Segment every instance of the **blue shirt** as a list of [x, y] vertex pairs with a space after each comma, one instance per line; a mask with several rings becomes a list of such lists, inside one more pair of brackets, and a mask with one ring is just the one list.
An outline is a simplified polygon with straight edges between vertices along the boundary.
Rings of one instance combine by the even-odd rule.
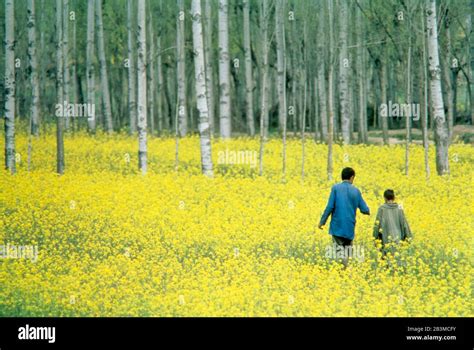
[[332, 187], [329, 199], [325, 210], [320, 221], [320, 226], [325, 224], [330, 214], [332, 216], [329, 232], [331, 235], [346, 238], [352, 240], [354, 239], [354, 230], [356, 222], [356, 211], [358, 207], [362, 214], [370, 215], [370, 211], [369, 208], [363, 199], [360, 190], [347, 181], [340, 182]]

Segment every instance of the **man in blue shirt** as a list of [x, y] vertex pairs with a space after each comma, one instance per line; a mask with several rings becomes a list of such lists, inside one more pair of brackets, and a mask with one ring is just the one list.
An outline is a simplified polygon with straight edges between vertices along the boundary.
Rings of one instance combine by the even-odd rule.
[[[354, 237], [354, 230], [356, 222], [356, 211], [358, 207], [362, 214], [370, 215], [370, 211], [361, 194], [360, 190], [353, 186], [353, 182], [355, 177], [355, 171], [351, 168], [347, 167], [342, 170], [341, 176], [343, 181], [337, 184], [332, 187], [328, 203], [319, 223], [318, 227], [322, 230], [330, 214], [331, 216], [331, 222], [329, 232], [332, 236], [335, 245], [345, 248], [352, 245]], [[345, 259], [344, 266], [348, 262]]]

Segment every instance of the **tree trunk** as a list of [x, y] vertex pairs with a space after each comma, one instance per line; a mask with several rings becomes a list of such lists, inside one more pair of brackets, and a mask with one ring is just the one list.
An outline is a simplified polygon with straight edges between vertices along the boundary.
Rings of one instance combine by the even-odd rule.
[[320, 120], [319, 122], [320, 117], [318, 95], [318, 91], [317, 87], [318, 83], [316, 75], [313, 79], [313, 90], [309, 95], [311, 100], [311, 96], [315, 97], [314, 98], [312, 109], [311, 107], [310, 110], [314, 110], [314, 141], [318, 141], [317, 140], [322, 138], [320, 128]]
[[333, 84], [334, 76], [333, 78], [334, 70], [334, 51], [333, 28], [333, 19], [332, 0], [327, 0], [328, 5], [327, 7], [328, 11], [329, 25], [329, 61], [328, 84], [328, 103], [329, 109], [328, 132], [328, 147], [327, 168], [327, 172], [328, 180], [332, 180], [333, 166], [333, 151], [332, 147], [333, 145], [334, 123], [334, 89]]
[[359, 81], [359, 104], [358, 127], [358, 142], [363, 143], [367, 142], [364, 123], [366, 106], [365, 93], [365, 86], [364, 81], [366, 78], [366, 74], [364, 62], [363, 55], [365, 48], [363, 45], [363, 25], [361, 15], [361, 11], [358, 7], [356, 10], [356, 17], [357, 39], [358, 43], [357, 54], [357, 70], [358, 72], [357, 76]]
[[442, 60], [443, 64], [443, 75], [445, 87], [445, 93], [446, 105], [447, 109], [449, 141], [451, 141], [454, 124], [453, 87], [452, 75], [450, 67], [451, 60], [452, 54], [451, 39], [450, 24], [451, 21], [450, 6], [449, 0], [447, 2], [447, 9], [446, 14], [444, 20], [445, 42], [445, 54]]
[[[63, 40], [63, 23], [62, 19], [63, 11], [62, 4], [63, 6], [63, 0], [56, 0], [56, 28], [57, 42], [56, 59], [57, 69], [56, 73], [57, 103], [62, 104], [64, 99], [64, 84], [63, 80], [64, 68], [64, 51], [62, 46]], [[56, 135], [57, 147], [56, 151], [57, 159], [57, 173], [61, 175], [64, 174], [65, 167], [64, 154], [63, 125], [64, 117], [66, 113], [65, 109], [61, 115], [56, 115], [56, 128], [57, 126]]]
[[351, 131], [350, 127], [351, 111], [349, 91], [350, 60], [347, 46], [348, 44], [348, 31], [349, 13], [347, 0], [340, 0], [340, 7], [339, 17], [340, 21], [339, 42], [340, 49], [339, 52], [339, 94], [341, 121], [341, 130], [344, 144], [350, 144], [351, 140]]
[[15, 66], [14, 62], [15, 58], [15, 54], [14, 47], [15, 43], [14, 30], [14, 0], [5, 0], [5, 39], [4, 43], [5, 47], [5, 103], [4, 111], [5, 117], [5, 167], [12, 174], [16, 174], [15, 153], [15, 70]]
[[[326, 18], [324, 10], [322, 9], [318, 18], [318, 36], [317, 34], [318, 42], [317, 41], [318, 48], [317, 50], [318, 54], [317, 56], [319, 60], [317, 71], [318, 78], [318, 84], [319, 108], [321, 124], [321, 142], [327, 142], [328, 138], [328, 120], [327, 99], [326, 78], [325, 74], [326, 60], [325, 52], [326, 44]], [[324, 4], [321, 6], [324, 8]]]
[[127, 23], [128, 39], [127, 43], [128, 55], [128, 101], [129, 123], [129, 130], [130, 134], [134, 134], [136, 131], [137, 116], [136, 93], [136, 77], [135, 56], [136, 46], [134, 45], [135, 41], [133, 34], [134, 21], [133, 20], [133, 9], [132, 4], [134, 0], [127, 0]]
[[284, 16], [285, 3], [284, 0], [276, 0], [275, 25], [276, 36], [277, 66], [277, 83], [278, 103], [279, 107], [278, 109], [279, 115], [278, 122], [279, 128], [285, 139], [286, 125], [286, 115], [287, 111], [286, 102], [286, 56], [285, 39]]
[[245, 67], [246, 93], [246, 113], [247, 129], [251, 137], [255, 135], [255, 126], [253, 106], [253, 90], [254, 86], [253, 82], [252, 61], [251, 54], [250, 31], [249, 1], [250, 0], [243, 0], [243, 21], [244, 43]]
[[423, 81], [423, 85], [419, 84], [421, 88], [422, 85], [422, 89], [420, 88], [420, 98], [422, 102], [422, 114], [421, 119], [424, 154], [424, 163], [425, 167], [426, 179], [428, 180], [430, 176], [429, 157], [429, 150], [428, 127], [428, 79], [426, 65], [427, 62], [426, 57], [427, 54], [426, 49], [426, 40], [425, 25], [424, 20], [425, 20], [423, 11], [421, 11], [422, 35], [422, 60], [420, 64], [420, 81]]
[[[380, 73], [381, 95], [381, 103], [386, 105], [388, 105], [387, 92], [387, 87], [388, 83], [387, 76], [387, 63], [386, 44], [382, 44], [382, 51], [380, 67]], [[389, 141], [388, 130], [388, 116], [383, 116], [379, 112], [379, 116], [382, 127], [383, 145], [387, 145]]]
[[178, 10], [179, 10], [177, 18], [177, 80], [178, 88], [177, 92], [178, 114], [179, 136], [182, 137], [186, 136], [188, 129], [188, 113], [186, 103], [186, 97], [187, 93], [186, 88], [185, 54], [185, 17], [184, 0], [178, 0]]
[[[405, 153], [405, 175], [409, 175], [409, 147], [411, 140], [411, 116], [407, 115], [405, 117], [406, 136]], [[412, 47], [411, 40], [411, 36], [409, 33], [409, 40], [407, 58], [407, 99], [406, 103], [411, 105], [412, 101], [411, 92], [411, 88], [412, 84], [411, 79], [411, 53]], [[409, 32], [411, 33], [410, 23], [409, 25]]]
[[211, 4], [211, 0], [205, 0], [204, 32], [204, 45], [205, 53], [206, 75], [206, 88], [207, 92], [208, 108], [210, 129], [211, 135], [214, 133], [215, 117], [215, 97], [214, 88], [215, 84], [213, 64], [213, 52], [211, 48], [212, 46], [213, 30]]
[[113, 132], [113, 125], [111, 107], [108, 79], [107, 65], [105, 56], [104, 33], [103, 27], [102, 4], [102, 0], [96, 0], [96, 6], [97, 4], [96, 13], [97, 29], [98, 33], [97, 34], [99, 54], [100, 71], [103, 109], [104, 114], [106, 123], [107, 130], [108, 134]]
[[201, 0], [192, 0], [192, 16], [193, 22], [192, 26], [194, 55], [195, 73], [195, 84], [197, 108], [199, 112], [199, 126], [200, 138], [201, 160], [202, 171], [205, 176], [212, 177], [213, 175], [213, 166], [211, 154], [211, 146], [209, 118], [206, 85], [205, 62], [203, 35], [201, 5]]
[[470, 5], [471, 11], [469, 15], [468, 22], [469, 24], [468, 33], [470, 33], [469, 40], [469, 53], [468, 57], [470, 57], [470, 80], [469, 84], [470, 88], [469, 90], [470, 106], [471, 120], [471, 124], [474, 125], [474, 31], [472, 28], [472, 15], [474, 12], [474, 0], [470, 0]]
[[448, 129], [444, 111], [444, 106], [442, 97], [441, 82], [441, 71], [439, 59], [438, 37], [436, 9], [436, 0], [430, 0], [426, 9], [428, 40], [428, 57], [430, 77], [430, 98], [431, 114], [434, 119], [435, 125], [436, 164], [438, 175], [443, 175], [449, 173], [449, 163], [448, 154], [449, 140]]
[[155, 97], [156, 99], [155, 90], [155, 45], [153, 31], [153, 13], [152, 9], [151, 0], [148, 0], [149, 9], [148, 14], [149, 14], [148, 29], [149, 44], [148, 59], [148, 69], [149, 77], [147, 83], [148, 87], [148, 91], [147, 95], [148, 99], [149, 116], [148, 116], [150, 123], [150, 133], [152, 136], [155, 131]]
[[141, 170], [142, 174], [146, 174], [147, 170], [147, 88], [146, 65], [146, 21], [145, 0], [137, 0], [138, 4], [137, 20], [138, 24], [137, 32], [138, 54], [138, 64], [137, 68], [138, 74], [138, 125], [137, 123], [139, 145], [138, 160], [139, 169]]
[[[79, 101], [79, 87], [77, 71], [77, 61], [78, 63], [77, 56], [77, 19], [74, 13], [73, 27], [72, 50], [73, 59], [72, 70], [72, 79], [73, 99], [73, 103], [78, 105]], [[73, 121], [73, 131], [77, 130], [78, 124], [74, 118]], [[77, 4], [74, 2], [75, 6]]]
[[219, 105], [220, 135], [222, 138], [226, 139], [231, 137], [231, 111], [230, 88], [230, 68], [229, 45], [228, 14], [228, 0], [219, 0], [218, 24], [219, 60], [219, 75], [220, 97]]
[[[95, 71], [94, 58], [95, 36], [94, 29], [95, 25], [94, 20], [95, 19], [94, 12], [94, 4], [95, 0], [88, 0], [87, 28], [87, 41], [86, 64], [87, 86], [87, 102], [90, 108], [96, 110], [95, 105], [96, 105], [95, 90]], [[95, 133], [96, 125], [96, 112], [94, 115], [88, 117], [88, 127], [90, 132]]]
[[286, 174], [286, 127], [287, 117], [286, 94], [286, 56], [285, 39], [284, 18], [285, 0], [276, 0], [275, 24], [277, 51], [277, 82], [278, 104], [278, 123], [280, 131], [282, 134], [282, 168], [283, 178]]
[[[63, 41], [62, 45], [63, 49], [63, 67], [64, 71], [63, 76], [63, 82], [64, 86], [63, 90], [64, 96], [63, 100], [67, 105], [70, 101], [70, 85], [69, 62], [69, 4], [68, 0], [63, 0], [63, 14], [62, 18], [63, 22]], [[67, 113], [65, 120], [65, 129], [68, 130], [70, 129], [70, 117]]]
[[162, 62], [162, 55], [161, 36], [162, 32], [160, 29], [157, 39], [157, 99], [158, 121], [158, 130], [160, 134], [165, 128], [169, 128], [169, 117], [164, 116], [164, 101], [163, 97], [165, 92], [164, 91], [163, 75]]
[[263, 160], [264, 146], [266, 138], [265, 121], [268, 114], [268, 54], [269, 50], [268, 35], [268, 0], [263, 0], [260, 4], [259, 19], [261, 32], [262, 56], [261, 79], [261, 103], [260, 110], [261, 108], [260, 121], [260, 138], [259, 161], [259, 175], [263, 176]]
[[32, 94], [30, 114], [30, 126], [32, 135], [39, 136], [39, 88], [38, 73], [37, 69], [38, 65], [36, 43], [36, 24], [35, 5], [34, 0], [28, 0], [28, 25], [27, 23], [28, 31], [28, 51], [27, 51], [29, 66], [30, 80], [32, 88]]

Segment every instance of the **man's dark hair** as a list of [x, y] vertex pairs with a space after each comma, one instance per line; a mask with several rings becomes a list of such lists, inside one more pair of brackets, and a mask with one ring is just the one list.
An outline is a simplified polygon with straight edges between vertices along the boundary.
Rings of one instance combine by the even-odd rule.
[[343, 169], [341, 175], [342, 180], [348, 180], [353, 176], [355, 176], [355, 172], [354, 169], [350, 168], [351, 167], [347, 167]]
[[393, 190], [392, 189], [389, 189], [385, 190], [384, 194], [384, 198], [387, 200], [394, 200], [395, 198], [395, 194]]

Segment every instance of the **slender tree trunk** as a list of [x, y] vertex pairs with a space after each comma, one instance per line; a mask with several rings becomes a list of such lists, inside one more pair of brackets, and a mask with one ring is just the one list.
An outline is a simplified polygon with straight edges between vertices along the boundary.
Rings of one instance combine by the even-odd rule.
[[[409, 147], [411, 140], [411, 116], [407, 115], [405, 117], [406, 136], [405, 153], [405, 175], [409, 175]], [[411, 81], [411, 53], [412, 47], [411, 40], [411, 36], [409, 33], [409, 40], [407, 58], [407, 99], [406, 103], [410, 105], [412, 104], [411, 89], [412, 84]], [[409, 23], [409, 32], [411, 29]]]
[[[388, 106], [387, 89], [388, 84], [387, 73], [387, 63], [386, 44], [382, 44], [382, 48], [381, 63], [380, 69], [381, 97], [382, 101], [380, 102]], [[382, 116], [379, 112], [379, 117], [381, 122], [382, 128], [383, 144], [386, 145], [389, 143], [388, 126], [388, 116]]]
[[444, 111], [444, 106], [442, 97], [441, 82], [441, 72], [439, 56], [437, 22], [436, 9], [436, 0], [430, 0], [426, 9], [428, 40], [428, 57], [430, 76], [430, 98], [431, 114], [434, 119], [435, 125], [436, 164], [438, 176], [449, 173], [449, 161], [448, 154], [449, 140], [448, 129]]
[[[95, 110], [96, 101], [95, 94], [95, 70], [94, 59], [95, 35], [94, 31], [95, 25], [94, 21], [95, 19], [94, 12], [95, 5], [94, 7], [95, 0], [88, 0], [87, 28], [87, 41], [86, 64], [87, 86], [87, 102], [89, 106]], [[94, 113], [94, 116], [88, 116], [88, 127], [90, 132], [95, 133], [96, 125], [96, 113]]]
[[301, 168], [301, 180], [304, 181], [305, 175], [305, 133], [306, 117], [307, 95], [307, 77], [305, 77], [304, 82], [305, 82], [304, 91], [304, 98], [302, 115], [301, 136], [302, 155]]
[[220, 97], [219, 105], [220, 135], [222, 138], [226, 139], [231, 137], [231, 111], [230, 88], [230, 68], [229, 45], [228, 13], [228, 0], [219, 0], [218, 24], [219, 28], [218, 34], [219, 50], [219, 75]]
[[445, 87], [445, 93], [446, 105], [447, 109], [449, 141], [451, 142], [452, 135], [454, 124], [454, 117], [453, 94], [453, 88], [452, 75], [450, 65], [452, 55], [451, 38], [450, 25], [451, 17], [450, 10], [451, 8], [449, 0], [447, 0], [447, 6], [448, 6], [444, 20], [445, 42], [445, 54], [443, 58], [443, 75]]
[[148, 99], [149, 117], [150, 125], [150, 133], [152, 136], [155, 131], [155, 100], [156, 96], [155, 91], [155, 54], [156, 56], [155, 48], [155, 44], [153, 32], [153, 13], [152, 9], [151, 0], [148, 0], [149, 10], [148, 33], [149, 39], [148, 65], [149, 77], [147, 83], [148, 87], [148, 91], [147, 95]]
[[[63, 87], [64, 98], [63, 100], [67, 105], [70, 101], [70, 82], [69, 59], [69, 4], [68, 0], [63, 0], [63, 18], [62, 16], [63, 24], [63, 45], [62, 43], [63, 51], [63, 61], [64, 59], [63, 68], [64, 68], [63, 79], [64, 89]], [[68, 132], [70, 128], [70, 118], [69, 114], [66, 114], [65, 121], [65, 128]]]
[[319, 110], [320, 114], [321, 126], [321, 142], [327, 142], [328, 138], [328, 115], [327, 104], [326, 73], [325, 69], [326, 65], [326, 56], [325, 56], [327, 40], [326, 39], [326, 17], [324, 9], [324, 4], [322, 4], [322, 8], [319, 14], [318, 21], [318, 25], [317, 36], [318, 40], [317, 45], [318, 45], [317, 56], [319, 60], [317, 71], [318, 79]]
[[[79, 102], [79, 86], [77, 72], [77, 27], [76, 23], [77, 23], [76, 13], [74, 10], [74, 17], [72, 21], [73, 25], [72, 52], [73, 57], [72, 72], [72, 79], [73, 99], [73, 103], [77, 105]], [[73, 131], [75, 131], [78, 126], [74, 118], [73, 121]], [[77, 4], [74, 0], [74, 5], [78, 5]], [[76, 6], [73, 7], [76, 8]]]
[[213, 166], [211, 154], [211, 137], [209, 121], [208, 106], [206, 86], [205, 61], [204, 50], [203, 30], [202, 23], [201, 0], [192, 0], [192, 16], [193, 22], [192, 26], [194, 55], [195, 73], [195, 84], [197, 108], [199, 112], [200, 150], [201, 148], [201, 162], [203, 174], [209, 177], [213, 177]]
[[313, 110], [314, 108], [314, 141], [321, 139], [320, 124], [319, 118], [320, 118], [319, 110], [318, 91], [317, 87], [318, 83], [316, 75], [313, 79], [313, 91], [310, 91], [309, 95], [311, 100], [311, 97], [314, 97], [313, 106], [308, 109]]
[[178, 10], [179, 10], [177, 18], [177, 75], [178, 89], [177, 94], [178, 102], [178, 120], [179, 126], [178, 128], [180, 137], [185, 137], [188, 131], [188, 113], [186, 103], [187, 92], [186, 87], [185, 55], [185, 17], [184, 0], [178, 0]]
[[334, 122], [334, 89], [333, 84], [334, 76], [334, 59], [333, 20], [332, 0], [327, 0], [328, 5], [327, 7], [328, 11], [329, 25], [329, 61], [328, 84], [328, 104], [329, 108], [328, 139], [327, 175], [328, 176], [328, 180], [332, 180], [333, 168], [333, 148]]
[[[62, 104], [64, 100], [64, 84], [63, 80], [64, 68], [64, 51], [62, 46], [63, 42], [63, 22], [62, 18], [63, 14], [63, 0], [56, 0], [56, 24], [57, 46], [56, 54], [57, 68], [56, 77], [57, 99], [57, 103]], [[64, 117], [67, 113], [64, 109], [62, 115], [56, 115], [56, 122], [57, 130], [56, 128], [57, 154], [57, 173], [61, 175], [64, 174], [65, 167], [64, 154], [63, 125]]]
[[136, 45], [133, 45], [136, 43], [135, 38], [133, 34], [134, 23], [133, 18], [133, 4], [134, 0], [127, 0], [127, 23], [128, 39], [127, 43], [128, 53], [128, 101], [129, 123], [129, 130], [130, 134], [134, 134], [136, 132], [137, 116], [136, 93], [136, 77], [135, 57]]
[[422, 60], [420, 64], [420, 80], [423, 80], [422, 90], [419, 95], [423, 97], [421, 100], [422, 102], [422, 112], [423, 114], [421, 118], [423, 143], [424, 153], [424, 164], [426, 176], [426, 180], [428, 180], [430, 176], [429, 157], [429, 150], [428, 127], [428, 78], [426, 65], [427, 61], [426, 56], [427, 55], [426, 48], [426, 40], [425, 25], [424, 20], [425, 20], [423, 11], [420, 11], [422, 27]]
[[96, 0], [97, 9], [96, 8], [98, 44], [99, 54], [100, 70], [101, 80], [102, 100], [107, 130], [108, 134], [113, 132], [113, 125], [111, 107], [108, 79], [107, 65], [105, 55], [104, 32], [103, 27], [102, 4], [102, 0]]
[[261, 112], [260, 117], [260, 138], [259, 161], [259, 175], [263, 176], [263, 162], [264, 146], [266, 138], [265, 123], [266, 117], [268, 114], [268, 54], [269, 50], [268, 33], [268, 0], [263, 0], [260, 4], [259, 18], [261, 33], [262, 54], [261, 81], [261, 104], [260, 108]]
[[164, 115], [163, 99], [164, 93], [163, 72], [162, 65], [162, 58], [161, 31], [161, 29], [157, 38], [157, 99], [158, 121], [158, 129], [160, 134], [164, 128], [169, 128], [168, 117], [165, 118]]
[[365, 96], [365, 88], [364, 79], [366, 78], [366, 74], [365, 67], [363, 59], [363, 55], [365, 48], [363, 45], [363, 31], [362, 27], [363, 25], [361, 15], [361, 10], [358, 8], [356, 8], [356, 18], [357, 38], [358, 42], [357, 55], [357, 66], [358, 74], [357, 74], [359, 85], [359, 104], [358, 127], [358, 143], [363, 143], [367, 142], [366, 137], [364, 123], [366, 105]]
[[216, 105], [214, 88], [215, 84], [213, 64], [213, 52], [211, 49], [213, 41], [213, 24], [212, 19], [211, 0], [205, 0], [204, 33], [205, 58], [206, 70], [206, 85], [208, 105], [209, 120], [211, 132], [211, 136], [214, 132], [215, 118], [215, 111]]
[[351, 121], [351, 116], [349, 84], [350, 66], [349, 52], [347, 47], [348, 43], [348, 31], [349, 13], [347, 0], [340, 0], [339, 18], [340, 20], [339, 43], [340, 48], [339, 53], [339, 95], [341, 118], [341, 130], [344, 144], [350, 144], [351, 140], [351, 131], [350, 127]]
[[280, 132], [284, 133], [286, 128], [286, 115], [287, 111], [286, 102], [286, 59], [285, 36], [284, 18], [285, 0], [276, 0], [275, 25], [276, 34], [277, 68], [277, 88], [279, 109], [278, 107], [279, 115], [278, 123]]
[[253, 81], [252, 62], [251, 54], [250, 31], [249, 0], [243, 0], [243, 21], [244, 43], [245, 67], [246, 93], [246, 111], [247, 129], [250, 135], [253, 136], [255, 135], [255, 125], [253, 107], [253, 93], [254, 85]]
[[5, 51], [5, 105], [4, 109], [5, 117], [5, 167], [12, 174], [16, 174], [15, 153], [15, 70], [15, 53], [14, 49], [15, 45], [14, 26], [14, 0], [5, 0], [5, 39], [4, 43]]
[[39, 88], [38, 73], [37, 69], [38, 65], [36, 43], [36, 24], [35, 5], [34, 0], [28, 0], [28, 25], [27, 23], [28, 31], [28, 52], [27, 50], [30, 78], [32, 90], [32, 95], [30, 113], [31, 133], [35, 136], [39, 136]]
[[275, 24], [277, 49], [277, 82], [278, 104], [278, 123], [280, 131], [282, 134], [282, 168], [283, 178], [286, 174], [286, 127], [287, 117], [286, 94], [286, 56], [285, 39], [284, 18], [285, 0], [276, 0]]
[[139, 145], [138, 160], [139, 169], [141, 170], [142, 174], [146, 174], [147, 170], [147, 88], [146, 65], [146, 21], [145, 0], [137, 0], [138, 4], [137, 34], [138, 52], [138, 64], [137, 68], [138, 74], [138, 125], [137, 123]]
[[474, 31], [472, 28], [472, 16], [474, 12], [474, 0], [470, 0], [470, 5], [471, 11], [468, 17], [468, 25], [467, 32], [471, 34], [469, 34], [469, 54], [467, 55], [470, 59], [470, 71], [469, 91], [470, 108], [471, 120], [471, 124], [474, 125]]

